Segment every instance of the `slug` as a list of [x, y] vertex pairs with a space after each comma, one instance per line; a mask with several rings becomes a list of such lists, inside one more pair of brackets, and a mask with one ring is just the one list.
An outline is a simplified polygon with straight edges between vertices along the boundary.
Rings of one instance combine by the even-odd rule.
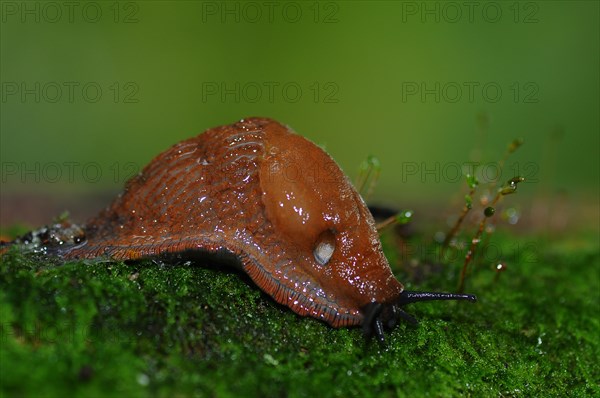
[[104, 256], [118, 260], [130, 260], [172, 254], [212, 254], [234, 259], [256, 284], [276, 301], [302, 316], [310, 316], [324, 321], [333, 327], [362, 326], [366, 333], [383, 341], [385, 328], [393, 328], [399, 318], [414, 321], [401, 307], [417, 301], [459, 299], [476, 301], [473, 295], [405, 291], [402, 284], [395, 278], [384, 255], [374, 220], [362, 198], [336, 163], [325, 151], [280, 123], [266, 118], [249, 118], [230, 125], [213, 128], [193, 138], [181, 142], [159, 155], [136, 176], [127, 183], [123, 193], [108, 207], [84, 226], [85, 236], [58, 250], [65, 259], [80, 259]]

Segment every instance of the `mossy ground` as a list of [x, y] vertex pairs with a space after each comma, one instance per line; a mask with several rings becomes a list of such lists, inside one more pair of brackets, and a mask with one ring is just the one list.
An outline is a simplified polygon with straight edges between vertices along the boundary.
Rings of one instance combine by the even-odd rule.
[[[414, 304], [407, 309], [421, 321], [417, 327], [403, 324], [388, 334], [385, 346], [364, 339], [360, 329], [334, 329], [321, 322], [298, 316], [273, 301], [241, 275], [195, 265], [169, 265], [146, 261], [130, 264], [115, 262], [71, 262], [63, 265], [21, 253], [14, 247], [0, 259], [1, 396], [126, 396], [130, 397], [213, 396], [225, 397], [256, 396], [359, 396], [363, 397], [422, 396], [600, 396], [599, 250], [596, 234], [551, 240], [527, 236], [529, 244], [513, 245], [524, 238], [497, 234], [494, 242], [510, 257], [510, 267], [496, 279], [488, 264], [469, 275], [468, 291], [478, 295], [478, 303], [448, 302]], [[455, 291], [458, 266], [425, 267], [397, 268], [398, 277], [411, 289]], [[392, 264], [398, 263], [398, 254], [387, 244]], [[408, 282], [419, 278], [419, 286]]]

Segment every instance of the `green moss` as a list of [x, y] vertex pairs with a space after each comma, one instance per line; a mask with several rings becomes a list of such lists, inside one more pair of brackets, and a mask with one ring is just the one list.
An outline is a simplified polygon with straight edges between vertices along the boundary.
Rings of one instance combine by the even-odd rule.
[[[478, 303], [433, 303], [410, 306], [409, 311], [421, 321], [417, 327], [403, 324], [388, 334], [385, 347], [364, 340], [360, 329], [333, 329], [318, 321], [300, 317], [271, 300], [242, 275], [194, 265], [169, 265], [146, 261], [128, 265], [117, 262], [73, 262], [62, 265], [38, 257], [22, 254], [15, 247], [0, 259], [1, 362], [1, 396], [147, 396], [374, 396], [380, 397], [405, 396], [591, 396], [600, 394], [599, 350], [599, 253], [594, 234], [558, 244], [540, 239], [515, 247], [514, 238], [498, 236], [496, 244], [506, 252], [510, 265], [497, 279], [489, 266], [476, 268], [469, 277], [467, 290], [478, 295]], [[418, 273], [398, 267], [399, 278], [412, 288], [453, 291], [457, 286], [458, 264], [421, 275], [418, 287], [407, 282]], [[393, 265], [407, 260], [393, 250], [393, 239], [383, 237]]]

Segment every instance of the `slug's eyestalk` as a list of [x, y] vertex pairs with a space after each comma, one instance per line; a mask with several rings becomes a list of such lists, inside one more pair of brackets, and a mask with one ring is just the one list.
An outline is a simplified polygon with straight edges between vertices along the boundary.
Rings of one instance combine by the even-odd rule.
[[404, 305], [416, 302], [426, 301], [449, 300], [467, 300], [473, 302], [477, 300], [475, 295], [467, 294], [439, 293], [431, 292], [403, 291], [400, 296], [398, 303], [400, 305]]
[[418, 324], [417, 320], [401, 308], [402, 306], [416, 302], [444, 300], [465, 300], [473, 302], [477, 300], [476, 296], [471, 294], [461, 294], [409, 291], [403, 291], [394, 303], [383, 304], [374, 302], [367, 305], [364, 309], [365, 316], [362, 327], [365, 334], [368, 337], [375, 335], [380, 342], [384, 343], [384, 329], [391, 329], [396, 326], [400, 318], [405, 320], [412, 324]]

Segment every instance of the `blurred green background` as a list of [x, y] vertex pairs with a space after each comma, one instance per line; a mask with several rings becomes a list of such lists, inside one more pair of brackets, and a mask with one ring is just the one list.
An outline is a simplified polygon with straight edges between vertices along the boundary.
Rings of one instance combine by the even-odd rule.
[[70, 209], [75, 219], [91, 216], [122, 188], [124, 181], [159, 153], [173, 144], [216, 125], [229, 124], [245, 116], [267, 116], [279, 120], [327, 149], [349, 175], [355, 177], [361, 161], [373, 154], [382, 162], [382, 175], [372, 200], [404, 208], [434, 203], [442, 211], [458, 208], [466, 184], [456, 176], [456, 166], [468, 161], [481, 161], [493, 177], [494, 165], [514, 138], [522, 137], [526, 144], [510, 158], [501, 177], [503, 181], [518, 173], [528, 178], [515, 199], [532, 218], [567, 212], [570, 225], [598, 227], [599, 153], [599, 3], [592, 1], [511, 2], [369, 2], [216, 2], [180, 1], [120, 2], [2, 2], [0, 151], [2, 167], [0, 223], [45, 223], [63, 209]]

